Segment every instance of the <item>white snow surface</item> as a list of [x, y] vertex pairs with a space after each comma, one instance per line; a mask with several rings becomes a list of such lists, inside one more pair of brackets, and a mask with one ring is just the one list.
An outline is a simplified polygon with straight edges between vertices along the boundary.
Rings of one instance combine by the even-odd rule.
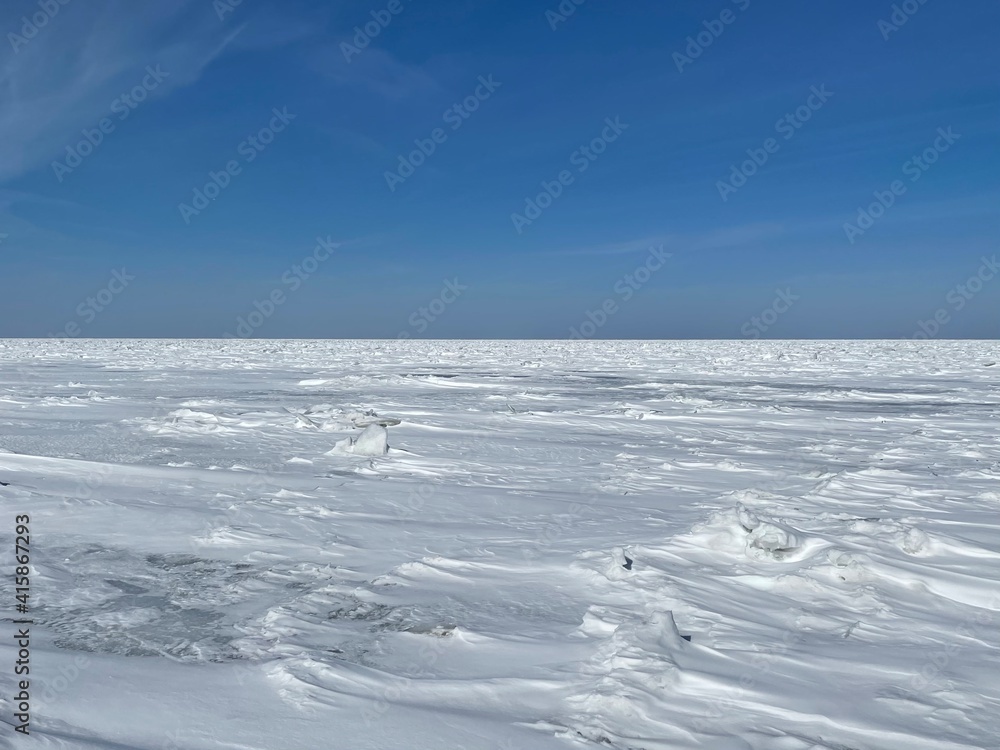
[[[3, 632], [0, 647], [0, 735], [21, 747], [162, 750], [306, 749], [521, 750], [592, 747], [619, 750], [952, 750], [1000, 747], [1000, 343], [994, 342], [635, 342], [0, 340], [0, 481]], [[14, 734], [14, 518], [31, 514], [31, 736]], [[389, 452], [372, 456], [332, 449], [338, 442], [388, 424]]]

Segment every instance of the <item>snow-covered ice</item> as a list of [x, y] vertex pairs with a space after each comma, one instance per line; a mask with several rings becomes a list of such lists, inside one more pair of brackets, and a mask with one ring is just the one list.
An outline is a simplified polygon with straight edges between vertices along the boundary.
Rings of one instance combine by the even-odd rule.
[[0, 552], [0, 586], [6, 622], [0, 648], [0, 734], [13, 739], [13, 518], [28, 512], [32, 530], [32, 738], [40, 748], [167, 750], [365, 748], [500, 750], [601, 747], [622, 750], [962, 750], [1000, 747], [1000, 345], [996, 342], [664, 342], [146, 341], [0, 340], [0, 519], [8, 543]]

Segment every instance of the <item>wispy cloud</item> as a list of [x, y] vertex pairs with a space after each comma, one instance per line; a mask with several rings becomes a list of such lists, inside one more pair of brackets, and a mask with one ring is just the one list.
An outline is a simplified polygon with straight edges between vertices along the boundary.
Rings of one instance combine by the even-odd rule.
[[[0, 183], [56, 158], [69, 142], [79, 140], [83, 128], [91, 128], [109, 113], [112, 100], [141, 83], [147, 66], [158, 65], [170, 75], [149, 96], [159, 98], [197, 81], [208, 64], [228, 51], [285, 42], [308, 31], [295, 23], [269, 24], [266, 31], [252, 31], [255, 24], [248, 10], [245, 19], [237, 18], [239, 11], [221, 21], [210, 2], [203, 0], [181, 0], [142, 4], [120, 0], [90, 0], [60, 6], [60, 10], [36, 35], [5, 55], [0, 72], [0, 90], [5, 104], [0, 112]], [[19, 34], [23, 22], [10, 11], [0, 15], [0, 31]]]
[[645, 252], [652, 247], [665, 246], [669, 250], [698, 251], [738, 247], [778, 237], [785, 233], [785, 227], [781, 224], [773, 222], [759, 222], [693, 234], [674, 233], [653, 235], [639, 239], [607, 244], [572, 248], [551, 252], [555, 255], [615, 255]]
[[401, 62], [385, 50], [369, 47], [348, 62], [338, 45], [327, 45], [316, 52], [313, 58], [313, 65], [316, 71], [326, 76], [339, 85], [363, 88], [391, 100], [414, 98], [418, 99], [443, 90], [439, 83], [421, 66]]
[[766, 240], [774, 239], [783, 235], [786, 230], [783, 224], [776, 222], [757, 222], [737, 226], [718, 229], [694, 235], [681, 236], [678, 241], [679, 249], [694, 250], [692, 251], [731, 248], [735, 248]]

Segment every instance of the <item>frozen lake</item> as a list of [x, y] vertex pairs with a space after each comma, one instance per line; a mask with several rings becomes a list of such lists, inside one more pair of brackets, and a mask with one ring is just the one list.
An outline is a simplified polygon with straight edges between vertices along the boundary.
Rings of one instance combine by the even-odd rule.
[[[1000, 342], [691, 342], [147, 341], [0, 340], [0, 525], [8, 542], [0, 552], [6, 633], [0, 646], [0, 734], [13, 737], [14, 689], [14, 518], [31, 517], [32, 716], [30, 742], [46, 748], [234, 749], [377, 748], [496, 750], [603, 747], [618, 750], [950, 750], [997, 747], [1000, 715]], [[362, 456], [344, 447], [365, 425], [389, 419], [387, 455]]]

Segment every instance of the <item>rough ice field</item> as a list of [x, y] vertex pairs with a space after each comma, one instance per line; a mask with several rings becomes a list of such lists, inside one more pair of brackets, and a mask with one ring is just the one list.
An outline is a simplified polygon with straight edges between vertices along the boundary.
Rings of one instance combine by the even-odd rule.
[[[39, 748], [184, 750], [343, 748], [522, 750], [593, 747], [617, 750], [950, 750], [999, 747], [1000, 723], [1000, 344], [993, 342], [580, 342], [68, 341], [0, 341], [0, 471], [1, 595], [6, 622], [0, 652], [0, 734]], [[13, 526], [18, 513], [31, 513], [34, 716], [30, 741], [13, 734]]]

